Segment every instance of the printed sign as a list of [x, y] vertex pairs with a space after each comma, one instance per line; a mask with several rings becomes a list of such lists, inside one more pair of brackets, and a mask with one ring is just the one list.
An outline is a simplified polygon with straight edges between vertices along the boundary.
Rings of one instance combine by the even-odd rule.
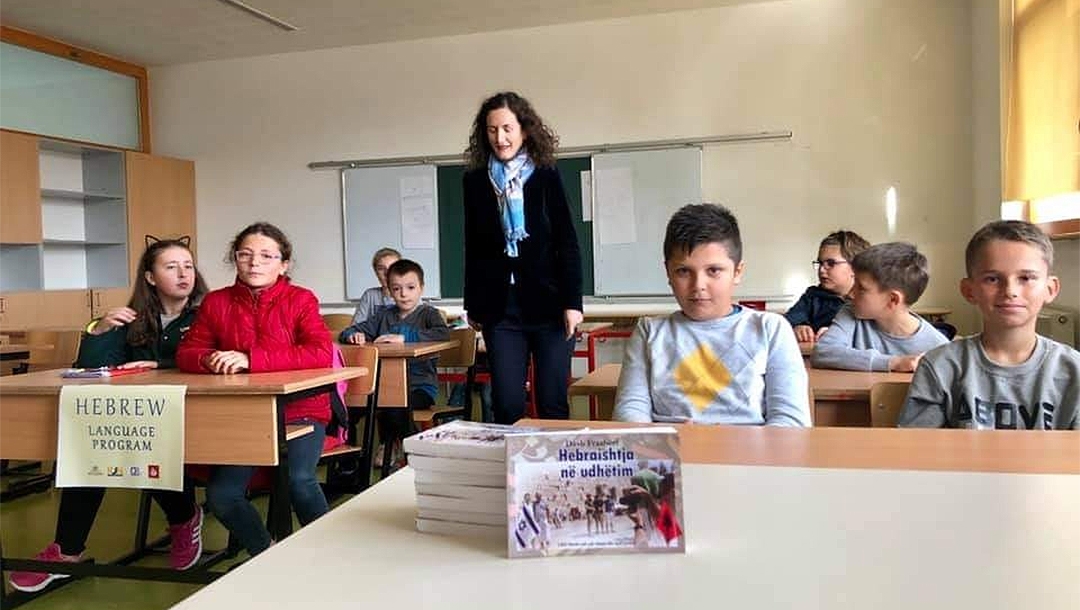
[[182, 490], [184, 455], [184, 405], [186, 386], [157, 385], [121, 386], [100, 385], [63, 386], [60, 394], [56, 486], [61, 487], [110, 487]]

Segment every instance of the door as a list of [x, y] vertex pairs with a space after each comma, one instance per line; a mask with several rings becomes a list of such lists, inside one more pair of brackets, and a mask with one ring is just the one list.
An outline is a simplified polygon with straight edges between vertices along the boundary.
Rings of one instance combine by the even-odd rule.
[[191, 251], [196, 251], [195, 234], [196, 228], [194, 166], [192, 161], [155, 156], [136, 152], [126, 152], [126, 165], [130, 270], [130, 276], [134, 281], [139, 260], [145, 248], [146, 235], [151, 235], [158, 238], [178, 237], [186, 235], [191, 237]]
[[38, 138], [29, 135], [0, 130], [0, 217], [4, 218], [0, 226], [0, 243], [11, 244], [33, 244], [42, 242], [42, 224], [38, 146]]
[[96, 318], [103, 317], [108, 310], [118, 307], [126, 306], [130, 296], [130, 290], [127, 288], [112, 288], [108, 289], [93, 289], [91, 292], [91, 317]]

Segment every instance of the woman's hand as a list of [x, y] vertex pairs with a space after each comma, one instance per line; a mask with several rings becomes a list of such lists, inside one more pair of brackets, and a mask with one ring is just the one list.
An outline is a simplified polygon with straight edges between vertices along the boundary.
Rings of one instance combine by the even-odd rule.
[[117, 327], [123, 326], [134, 321], [137, 317], [137, 312], [129, 307], [119, 307], [108, 310], [105, 315], [97, 321], [90, 333], [93, 335], [100, 335]]
[[385, 334], [376, 338], [374, 342], [377, 343], [404, 343], [405, 339], [404, 335], [400, 334]]
[[366, 344], [366, 338], [365, 334], [361, 332], [358, 332], [353, 334], [348, 337], [347, 342], [351, 344], [362, 345]]
[[121, 369], [138, 368], [147, 368], [154, 369], [158, 368], [159, 364], [157, 361], [149, 360], [141, 360], [137, 361], [133, 361], [118, 365], [117, 368]]
[[206, 365], [212, 372], [219, 374], [231, 374], [245, 371], [250, 368], [250, 363], [248, 355], [242, 352], [236, 351], [215, 351], [207, 358]]
[[815, 333], [812, 327], [804, 324], [800, 324], [793, 327], [798, 343], [810, 343], [815, 341]]
[[577, 326], [583, 321], [583, 312], [573, 309], [566, 309], [564, 312], [564, 320], [567, 340], [575, 337]]

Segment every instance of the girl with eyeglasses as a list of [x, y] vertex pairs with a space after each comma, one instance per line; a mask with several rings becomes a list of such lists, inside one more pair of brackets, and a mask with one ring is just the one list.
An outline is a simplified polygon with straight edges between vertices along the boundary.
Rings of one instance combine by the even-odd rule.
[[[160, 240], [147, 235], [147, 246], [140, 260], [134, 288], [127, 306], [110, 309], [104, 316], [90, 322], [81, 341], [75, 367], [100, 367], [104, 366], [169, 368], [175, 367], [175, 355], [181, 338], [192, 324], [200, 301], [207, 292], [206, 284], [196, 268], [189, 248], [190, 238]], [[105, 495], [105, 489], [100, 487], [69, 487], [61, 491], [54, 542], [37, 556], [38, 561], [82, 562], [87, 540]], [[189, 569], [201, 556], [203, 512], [195, 501], [193, 489], [186, 485], [183, 491], [153, 490], [150, 495], [162, 508], [166, 516], [170, 537], [170, 566], [178, 570]], [[25, 592], [41, 591], [54, 581], [70, 575], [17, 571], [11, 574], [10, 581], [15, 589]]]
[[[293, 285], [286, 274], [291, 264], [292, 247], [284, 233], [272, 224], [261, 222], [244, 228], [231, 243], [228, 258], [235, 263], [237, 278], [232, 286], [214, 291], [207, 295], [193, 326], [179, 348], [177, 362], [180, 369], [189, 372], [228, 374], [332, 367], [332, 338], [320, 315], [318, 300], [310, 290]], [[322, 451], [325, 428], [331, 417], [329, 396], [324, 394], [289, 402], [285, 410], [285, 422], [313, 425], [316, 432], [288, 441], [290, 495], [300, 523], [305, 525], [328, 511], [328, 504], [316, 478], [316, 466]], [[248, 500], [245, 492], [256, 468], [248, 466], [217, 466], [212, 469], [207, 489], [207, 499], [213, 513], [240, 541], [252, 556], [268, 548], [272, 540], [258, 513]]]
[[798, 341], [805, 343], [814, 342], [825, 332], [840, 309], [847, 301], [855, 283], [854, 274], [850, 262], [855, 256], [871, 245], [854, 231], [839, 230], [825, 237], [820, 244], [817, 260], [811, 261], [819, 280], [819, 285], [809, 287], [795, 305], [788, 310], [785, 315], [795, 332]]

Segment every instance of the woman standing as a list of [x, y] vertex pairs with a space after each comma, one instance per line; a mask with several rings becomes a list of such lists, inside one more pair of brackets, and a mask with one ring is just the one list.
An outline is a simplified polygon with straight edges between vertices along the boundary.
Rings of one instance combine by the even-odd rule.
[[565, 192], [555, 164], [556, 135], [541, 119], [526, 99], [512, 92], [502, 92], [485, 99], [475, 118], [467, 154], [469, 170], [464, 177], [465, 276], [464, 304], [470, 323], [483, 333], [490, 361], [495, 422], [513, 423], [524, 415], [526, 374], [530, 355], [534, 364], [538, 415], [543, 418], [569, 418], [569, 406], [566, 388], [575, 329], [582, 319], [582, 277], [580, 252]]

